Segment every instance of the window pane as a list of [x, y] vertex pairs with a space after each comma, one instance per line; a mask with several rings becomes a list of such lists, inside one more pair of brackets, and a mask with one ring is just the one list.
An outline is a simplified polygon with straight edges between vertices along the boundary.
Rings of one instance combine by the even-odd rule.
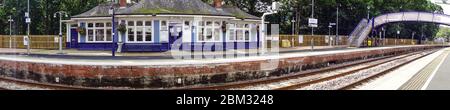
[[212, 26], [212, 22], [211, 21], [207, 21], [206, 24], [206, 26]]
[[88, 27], [93, 27], [94, 24], [92, 23], [88, 23]]
[[204, 32], [203, 28], [199, 28], [198, 39], [200, 41], [204, 41], [204, 35], [203, 37], [204, 33], [203, 30]]
[[152, 21], [146, 21], [145, 24], [145, 26], [152, 26]]
[[215, 41], [220, 41], [221, 39], [220, 33], [222, 32], [221, 29], [216, 28], [215, 30], [214, 28], [214, 35], [215, 39], [214, 37]]
[[152, 28], [146, 28], [145, 41], [152, 41]]
[[212, 29], [211, 28], [207, 28], [206, 31], [206, 40], [208, 41], [212, 41], [213, 40]]
[[136, 33], [136, 41], [143, 41], [143, 28], [137, 28]]
[[190, 22], [189, 21], [185, 21], [184, 25], [186, 26], [190, 26]]
[[105, 41], [105, 37], [104, 34], [105, 34], [103, 29], [97, 29], [96, 32], [96, 41]]
[[247, 31], [245, 31], [245, 40], [248, 41], [250, 40], [250, 33], [247, 29]]
[[214, 22], [214, 26], [217, 28], [220, 28], [221, 24], [219, 21], [215, 21], [217, 22]]
[[134, 21], [128, 21], [128, 26], [134, 26]]
[[104, 23], [96, 23], [96, 27], [104, 27]]
[[137, 21], [136, 24], [136, 26], [143, 26], [143, 21]]
[[161, 26], [167, 26], [167, 22], [165, 21], [161, 21]]
[[237, 28], [243, 28], [245, 26], [243, 24], [239, 24], [238, 23]]
[[244, 38], [242, 30], [237, 30], [236, 33], [237, 40], [244, 40], [244, 39], [243, 36]]
[[112, 29], [107, 29], [106, 34], [106, 40], [108, 41], [112, 41]]
[[94, 31], [92, 29], [88, 29], [88, 33], [87, 31], [88, 37], [88, 41], [94, 41]]
[[229, 36], [228, 37], [230, 41], [234, 41], [235, 39], [235, 31], [233, 30], [229, 30]]
[[135, 41], [134, 38], [134, 29], [132, 28], [128, 28], [128, 41]]
[[199, 24], [199, 26], [204, 26], [204, 22], [202, 21], [200, 21]]
[[111, 22], [107, 22], [109, 23], [106, 23], [107, 28], [108, 27], [112, 27], [112, 23]]

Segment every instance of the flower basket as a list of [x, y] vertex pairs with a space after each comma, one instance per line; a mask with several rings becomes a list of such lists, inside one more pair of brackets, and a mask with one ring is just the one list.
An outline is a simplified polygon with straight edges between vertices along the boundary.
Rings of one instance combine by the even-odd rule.
[[82, 35], [86, 34], [86, 31], [85, 27], [78, 27], [77, 30], [80, 35]]
[[126, 33], [127, 29], [126, 30], [126, 25], [123, 23], [119, 24], [119, 25], [117, 29], [118, 31], [122, 33]]

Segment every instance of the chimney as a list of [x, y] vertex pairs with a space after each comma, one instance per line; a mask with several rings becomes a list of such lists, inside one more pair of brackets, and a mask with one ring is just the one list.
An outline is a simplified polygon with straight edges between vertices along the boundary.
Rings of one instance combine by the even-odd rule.
[[120, 8], [125, 8], [127, 5], [127, 0], [119, 0], [119, 4]]
[[213, 6], [216, 8], [222, 8], [222, 4], [223, 0], [214, 0]]

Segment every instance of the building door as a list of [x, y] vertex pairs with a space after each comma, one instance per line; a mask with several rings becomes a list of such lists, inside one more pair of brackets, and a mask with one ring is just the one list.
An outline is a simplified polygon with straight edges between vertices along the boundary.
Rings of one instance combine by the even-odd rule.
[[[172, 47], [177, 47], [181, 47], [182, 41], [182, 24], [180, 23], [170, 23], [169, 26], [169, 49], [172, 49]], [[180, 49], [182, 48], [178, 48]]]
[[70, 44], [70, 48], [77, 48], [78, 46], [78, 33], [76, 29], [71, 29], [71, 37]]

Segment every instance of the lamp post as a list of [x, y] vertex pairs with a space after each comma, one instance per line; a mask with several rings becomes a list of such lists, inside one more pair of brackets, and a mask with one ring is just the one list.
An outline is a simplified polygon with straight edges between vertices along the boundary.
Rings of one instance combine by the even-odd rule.
[[[312, 34], [311, 38], [312, 36], [310, 43], [311, 41], [311, 51], [314, 51], [314, 26], [311, 26], [311, 36]], [[311, 14], [311, 19], [315, 18], [314, 17], [314, 11], [315, 5], [314, 7], [315, 2], [316, 1], [312, 0], [312, 4], [310, 5], [312, 5], [311, 10], [312, 11]]]
[[[329, 29], [329, 33], [328, 34], [329, 36], [328, 36], [328, 40], [330, 40], [328, 42], [329, 43], [329, 46], [332, 46], [332, 41], [331, 41], [331, 28], [333, 27], [331, 25], [328, 26]], [[331, 23], [330, 23], [331, 24]]]
[[27, 45], [28, 43], [27, 48], [27, 54], [29, 55], [31, 53], [30, 50], [31, 41], [30, 37], [31, 39], [30, 34], [30, 25], [31, 21], [30, 14], [30, 0], [27, 0], [27, 12], [25, 14], [25, 21], [27, 24], [27, 39], [28, 37], [27, 41]]
[[370, 20], [370, 11], [371, 7], [369, 6], [367, 6], [367, 19]]
[[337, 11], [336, 14], [337, 12], [336, 19], [336, 34], [335, 41], [335, 45], [339, 45], [339, 8], [341, 5], [342, 4], [338, 4], [336, 8], [337, 8], [336, 11]]
[[109, 14], [111, 15], [112, 19], [112, 32], [113, 30], [112, 37], [112, 57], [115, 57], [116, 45], [116, 41], [117, 43], [116, 38], [116, 34], [117, 36], [116, 31], [116, 27], [115, 16], [115, 12], [114, 5], [112, 5], [109, 10]]
[[59, 53], [57, 54], [64, 54], [62, 48], [62, 41], [63, 43], [62, 39], [63, 39], [62, 35], [63, 37], [62, 32], [62, 18], [64, 14], [64, 17], [68, 17], [68, 16], [67, 12], [63, 11], [59, 11], [55, 13], [54, 14], [54, 18], [56, 18], [58, 13], [59, 17], [59, 40], [58, 38], [59, 42]]
[[395, 41], [395, 46], [397, 46], [397, 40], [399, 37], [400, 31], [397, 31], [397, 35]]
[[292, 26], [292, 35], [295, 35], [295, 22], [297, 22], [293, 19], [291, 20]]
[[386, 29], [385, 31], [384, 27], [382, 27], [383, 35], [383, 40], [382, 38], [383, 44], [383, 46], [387, 45], [385, 44], [386, 40]]
[[262, 43], [261, 48], [261, 53], [264, 54], [265, 54], [266, 50], [266, 40], [265, 33], [267, 30], [265, 28], [265, 18], [266, 16], [278, 13], [278, 11], [279, 7], [280, 7], [278, 2], [273, 2], [272, 4], [272, 8], [269, 12], [265, 12], [261, 18], [261, 24], [260, 28], [261, 27], [260, 29], [261, 33], [260, 31], [261, 43]]
[[8, 18], [9, 26], [10, 29], [9, 30], [9, 36], [10, 34], [9, 41], [9, 48], [12, 48], [12, 22], [14, 22], [14, 19], [13, 21], [12, 16], [8, 16], [9, 20]]
[[413, 32], [412, 34], [411, 41], [411, 45], [414, 45], [414, 37], [416, 32]]

